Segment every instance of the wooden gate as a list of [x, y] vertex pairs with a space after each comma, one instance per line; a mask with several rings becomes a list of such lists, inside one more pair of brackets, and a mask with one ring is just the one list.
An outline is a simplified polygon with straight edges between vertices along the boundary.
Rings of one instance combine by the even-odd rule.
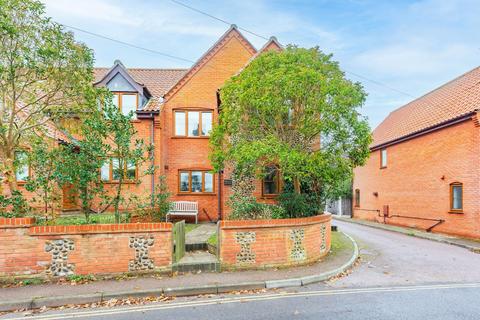
[[174, 256], [175, 262], [179, 262], [182, 257], [184, 256], [185, 252], [185, 222], [183, 219], [182, 221], [175, 223], [173, 233], [174, 231], [174, 239], [175, 247]]

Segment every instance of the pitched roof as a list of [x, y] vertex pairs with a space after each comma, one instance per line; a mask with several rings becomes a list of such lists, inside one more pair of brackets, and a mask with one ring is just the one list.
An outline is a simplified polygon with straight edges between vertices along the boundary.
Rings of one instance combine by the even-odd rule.
[[[139, 84], [146, 87], [152, 95], [153, 98], [151, 102], [145, 106], [144, 110], [154, 111], [159, 110], [160, 100], [169, 89], [173, 86], [184, 76], [188, 69], [170, 69], [148, 68], [126, 68], [130, 76]], [[94, 74], [95, 82], [101, 81], [112, 68], [94, 68]]]
[[413, 135], [469, 114], [480, 109], [480, 67], [477, 67], [417, 99], [390, 113], [378, 127], [373, 132], [373, 142], [370, 148], [375, 148], [405, 137]]
[[235, 37], [241, 41], [246, 48], [251, 51], [252, 55], [256, 54], [257, 52], [256, 48], [240, 33], [237, 26], [233, 24], [215, 43], [212, 47], [209, 48], [185, 74], [178, 82], [178, 83], [171, 88], [165, 95], [166, 100], [167, 99], [180, 89], [198, 70], [208, 62], [210, 58], [216, 54], [224, 44], [228, 42], [232, 37]]

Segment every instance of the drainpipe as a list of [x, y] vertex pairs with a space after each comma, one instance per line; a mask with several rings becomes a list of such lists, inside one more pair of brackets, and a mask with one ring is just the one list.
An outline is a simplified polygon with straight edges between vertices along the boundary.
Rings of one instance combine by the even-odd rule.
[[218, 212], [217, 221], [220, 220], [222, 220], [222, 183], [222, 178], [223, 170], [219, 170], [218, 175]]
[[[151, 163], [153, 168], [155, 164], [155, 153], [154, 134], [155, 118], [153, 114], [152, 115], [151, 128], [151, 133], [150, 140], [152, 147]], [[155, 170], [151, 176], [151, 203], [152, 207], [154, 206], [155, 186]]]

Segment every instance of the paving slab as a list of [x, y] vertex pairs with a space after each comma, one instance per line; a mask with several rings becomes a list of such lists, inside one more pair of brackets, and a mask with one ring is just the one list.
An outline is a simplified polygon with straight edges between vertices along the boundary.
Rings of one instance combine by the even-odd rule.
[[180, 259], [179, 264], [183, 264], [202, 263], [214, 263], [218, 262], [216, 256], [212, 254], [207, 251], [188, 251], [190, 252], [185, 252], [185, 256]]
[[185, 237], [185, 241], [187, 245], [189, 244], [206, 243], [209, 238], [217, 231], [217, 225], [212, 223], [203, 223], [205, 224], [200, 224], [198, 227], [187, 233]]

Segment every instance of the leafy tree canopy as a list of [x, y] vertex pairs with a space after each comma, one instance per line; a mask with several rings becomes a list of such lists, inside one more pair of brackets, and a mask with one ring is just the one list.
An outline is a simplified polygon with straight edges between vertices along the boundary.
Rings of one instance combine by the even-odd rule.
[[368, 123], [358, 110], [364, 103], [366, 95], [361, 85], [348, 80], [332, 57], [321, 52], [318, 48], [307, 49], [289, 46], [280, 52], [272, 51], [262, 54], [250, 63], [242, 72], [231, 79], [221, 90], [221, 110], [219, 122], [214, 128], [210, 140], [212, 149], [211, 158], [216, 171], [232, 165], [237, 172], [262, 173], [264, 166], [272, 164], [277, 165], [284, 179], [294, 182], [298, 186], [295, 191], [300, 192], [300, 185], [309, 184], [308, 188], [325, 192], [337, 190], [343, 182], [351, 176], [353, 167], [363, 164], [368, 157], [371, 138]]
[[71, 113], [83, 107], [90, 107], [96, 99], [91, 85], [93, 78], [93, 52], [83, 44], [76, 42], [72, 33], [64, 31], [62, 26], [45, 16], [44, 4], [35, 0], [0, 0], [0, 140], [0, 163], [4, 166], [3, 171], [11, 189], [16, 189], [16, 183], [13, 163], [15, 150], [29, 141], [32, 135], [42, 133], [46, 124]]

